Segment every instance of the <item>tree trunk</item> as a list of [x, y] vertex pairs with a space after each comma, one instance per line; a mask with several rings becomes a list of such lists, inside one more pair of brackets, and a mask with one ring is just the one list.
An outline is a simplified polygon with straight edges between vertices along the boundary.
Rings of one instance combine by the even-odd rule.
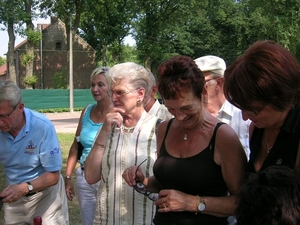
[[106, 55], [107, 51], [107, 45], [102, 45], [102, 64], [103, 66], [107, 66], [107, 59]]
[[[34, 75], [33, 72], [34, 56], [34, 43], [28, 41], [26, 47], [26, 54], [33, 56], [33, 59], [30, 61], [25, 65], [26, 69], [26, 75], [24, 76], [32, 76]], [[30, 0], [25, 2], [26, 12], [27, 15], [29, 15], [28, 19], [26, 21], [26, 26], [27, 30], [34, 30], [34, 25], [32, 22], [32, 16], [31, 18], [32, 11], [31, 9], [33, 2], [34, 1]], [[26, 84], [26, 89], [28, 89], [27, 86]]]
[[[14, 60], [14, 54], [15, 36], [13, 26], [13, 22], [11, 19], [8, 23], [7, 30], [9, 38], [8, 47], [7, 58], [8, 66], [7, 70], [10, 80], [14, 82], [18, 85], [20, 85], [19, 82], [19, 80], [17, 80], [16, 68]], [[17, 58], [16, 60], [18, 60]]]

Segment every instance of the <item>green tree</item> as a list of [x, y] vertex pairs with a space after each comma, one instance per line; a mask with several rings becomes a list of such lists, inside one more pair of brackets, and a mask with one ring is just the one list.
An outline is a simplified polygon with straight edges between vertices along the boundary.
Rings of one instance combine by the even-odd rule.
[[[22, 55], [22, 58], [21, 63], [26, 67], [26, 71], [25, 80], [23, 79], [24, 83], [28, 85], [29, 83], [37, 82], [37, 79], [31, 79], [36, 77], [37, 76], [33, 75], [33, 65], [35, 56], [34, 51], [34, 47], [38, 44], [41, 39], [41, 33], [34, 29], [34, 25], [32, 21], [36, 16], [32, 9], [36, 7], [38, 3], [38, 1], [30, 0], [26, 0], [24, 1], [25, 7], [25, 13], [23, 19], [26, 25], [26, 28], [24, 32], [27, 37], [26, 53]], [[26, 83], [27, 80], [28, 81], [29, 80], [30, 81]]]
[[[15, 82], [18, 83], [14, 59], [15, 35], [18, 34], [29, 37], [28, 38], [27, 53], [31, 55], [33, 54], [34, 44], [32, 37], [38, 37], [34, 32], [34, 26], [32, 20], [38, 17], [37, 11], [43, 11], [44, 8], [42, 8], [39, 0], [1, 0], [0, 9], [0, 23], [4, 26], [8, 33], [9, 40], [8, 45], [7, 60], [9, 67], [10, 79]], [[33, 61], [31, 64], [29, 63], [26, 65], [27, 75], [32, 75], [33, 67]], [[26, 27], [24, 30], [23, 24], [26, 23]]]
[[124, 39], [128, 34], [131, 27], [131, 20], [133, 19], [133, 15], [131, 9], [134, 1], [122, 0], [117, 0], [113, 1], [109, 0], [103, 0], [99, 2], [98, 0], [90, 0], [85, 12], [83, 12], [82, 19], [80, 25], [81, 29], [79, 33], [93, 48], [97, 50], [97, 60], [102, 62], [103, 67], [107, 65], [107, 51], [109, 51], [114, 62], [120, 62], [123, 49], [124, 49], [122, 45]]
[[[137, 15], [134, 21], [134, 36], [136, 41], [139, 59], [143, 61], [145, 66], [155, 71], [159, 63], [163, 60], [177, 53], [178, 52], [174, 52], [174, 45], [180, 44], [177, 40], [184, 41], [176, 35], [180, 34], [180, 31], [184, 30], [183, 26], [194, 6], [198, 1], [190, 0], [192, 1], [178, 0], [174, 1], [164, 0], [136, 0], [136, 9]], [[185, 44], [185, 49], [187, 49]]]
[[0, 66], [4, 65], [6, 62], [6, 58], [0, 56]]
[[[114, 65], [118, 63], [127, 61], [134, 62], [138, 64], [142, 64], [142, 63], [137, 57], [137, 50], [135, 46], [124, 45], [120, 45], [122, 48], [120, 56], [121, 57], [116, 60], [114, 57], [113, 53], [112, 53], [109, 51], [113, 48], [108, 48], [106, 56], [107, 64], [108, 67], [112, 67]], [[98, 66], [102, 66], [103, 64], [102, 60], [98, 61]]]
[[16, 83], [17, 83], [17, 78], [15, 65], [14, 60], [14, 53], [15, 37], [15, 33], [17, 33], [21, 28], [22, 23], [21, 21], [24, 11], [23, 12], [24, 6], [23, 8], [24, 5], [22, 0], [2, 0], [0, 6], [0, 22], [5, 28], [7, 30], [9, 39], [8, 46], [7, 58], [9, 74], [10, 75], [10, 79]]
[[260, 29], [255, 30], [254, 32], [258, 33], [260, 39], [267, 39], [276, 41], [281, 44], [286, 48], [296, 54], [299, 47], [300, 42], [299, 38], [300, 32], [300, 18], [299, 14], [300, 10], [300, 2], [297, 0], [274, 0], [270, 1], [266, 0], [247, 0], [250, 17], [254, 17], [255, 16], [264, 22], [264, 26]]

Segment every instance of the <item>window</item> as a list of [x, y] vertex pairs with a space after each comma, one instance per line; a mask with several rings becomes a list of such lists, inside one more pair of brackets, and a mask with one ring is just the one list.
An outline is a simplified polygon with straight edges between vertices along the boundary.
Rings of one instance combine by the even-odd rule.
[[56, 42], [56, 50], [61, 50], [62, 46], [61, 42]]

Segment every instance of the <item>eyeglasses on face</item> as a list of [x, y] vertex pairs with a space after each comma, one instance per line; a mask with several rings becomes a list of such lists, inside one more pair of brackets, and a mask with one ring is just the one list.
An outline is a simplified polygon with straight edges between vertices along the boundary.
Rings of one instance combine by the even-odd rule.
[[206, 80], [205, 79], [205, 83], [204, 87], [207, 88], [209, 86], [211, 86], [217, 82], [211, 83], [209, 83], [210, 81], [215, 80], [221, 77], [212, 77], [214, 78], [210, 78]]
[[257, 116], [262, 110], [263, 112], [263, 110], [268, 104], [269, 103], [266, 104], [259, 109], [260, 110], [254, 110], [256, 111], [252, 110], [241, 110], [245, 112], [250, 116]]
[[[150, 200], [155, 201], [158, 199], [159, 199], [158, 193], [153, 193], [149, 192], [148, 194], [146, 186], [140, 181], [136, 180], [136, 184], [137, 185], [133, 186], [134, 190], [141, 194], [142, 194], [148, 197]], [[136, 170], [135, 175], [137, 175], [137, 172], [140, 167], [147, 159], [145, 159], [145, 160], [141, 162], [138, 166]]]
[[124, 96], [132, 92], [133, 91], [135, 91], [135, 89], [130, 90], [126, 91], [128, 92], [119, 90], [116, 91], [112, 90], [108, 90], [107, 93], [111, 98], [114, 94], [115, 96], [115, 97], [119, 98]]
[[3, 114], [1, 115], [0, 113], [0, 119], [4, 119], [10, 117], [10, 116], [19, 104], [19, 103], [16, 105], [15, 105], [11, 112], [7, 114]]
[[205, 80], [205, 83], [208, 83], [209, 81], [217, 79], [217, 77], [213, 78], [212, 78]]

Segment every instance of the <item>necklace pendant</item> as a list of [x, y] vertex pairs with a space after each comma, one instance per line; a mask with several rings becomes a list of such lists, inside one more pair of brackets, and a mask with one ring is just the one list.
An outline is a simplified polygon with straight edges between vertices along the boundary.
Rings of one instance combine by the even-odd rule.
[[189, 138], [187, 138], [187, 134], [184, 134], [184, 136], [183, 140], [185, 141]]

